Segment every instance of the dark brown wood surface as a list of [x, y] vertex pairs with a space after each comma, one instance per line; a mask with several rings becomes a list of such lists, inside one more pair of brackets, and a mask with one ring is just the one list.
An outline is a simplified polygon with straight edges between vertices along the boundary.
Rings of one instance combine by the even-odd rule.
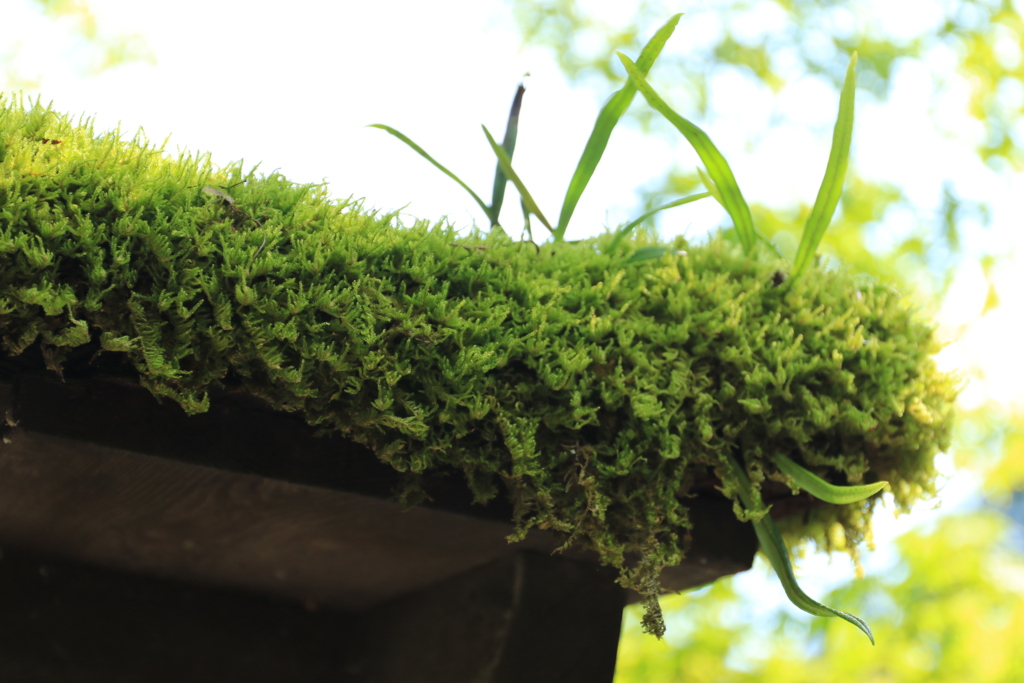
[[0, 681], [11, 683], [351, 683], [361, 680], [350, 676], [347, 661], [361, 629], [355, 618], [347, 613], [309, 610], [300, 604], [247, 593], [124, 573], [5, 546], [0, 566]]
[[360, 614], [311, 608], [290, 601], [112, 571], [23, 551], [6, 551], [0, 565], [0, 679], [7, 683], [432, 683], [470, 682], [479, 683], [610, 683], [614, 670], [623, 594], [615, 588], [608, 568], [522, 551], [451, 578], [427, 590], [386, 603]]
[[[205, 415], [187, 416], [175, 405], [161, 405], [141, 388], [103, 381], [67, 382], [32, 374], [0, 386], [0, 412], [12, 417], [0, 450], [0, 544], [11, 543], [113, 568], [165, 577], [233, 586], [356, 610], [417, 589], [523, 549], [553, 552], [563, 540], [536, 530], [515, 547], [508, 544], [510, 510], [498, 500], [492, 507], [472, 506], [455, 477], [439, 478], [432, 506], [404, 510], [386, 497], [398, 480], [394, 473], [358, 445], [336, 437], [320, 438], [296, 417], [259, 409], [246, 400], [221, 400]], [[665, 584], [674, 589], [688, 588], [749, 567], [756, 542], [748, 525], [737, 523], [726, 500], [695, 500], [691, 512], [697, 527], [686, 563], [665, 573]], [[569, 550], [567, 556], [593, 560], [590, 554]]]
[[349, 660], [350, 671], [364, 680], [397, 683], [432, 680], [492, 683], [612, 683], [625, 593], [614, 584], [615, 572], [597, 565], [530, 552], [519, 552], [436, 585], [427, 590], [389, 603], [366, 618], [363, 649]]
[[[458, 682], [608, 683], [612, 680], [622, 606], [630, 597], [592, 554], [572, 549], [552, 555], [563, 539], [535, 530], [521, 543], [509, 545], [511, 507], [503, 500], [475, 506], [457, 473], [435, 473], [425, 480], [431, 499], [426, 505], [405, 510], [391, 500], [400, 476], [357, 444], [337, 436], [319, 436], [297, 416], [273, 411], [251, 397], [228, 393], [216, 396], [208, 413], [191, 417], [124, 378], [68, 377], [67, 382], [40, 372], [11, 372], [0, 368], [0, 681], [78, 682], [335, 681], [358, 683]], [[737, 523], [727, 500], [715, 496], [693, 499], [690, 510], [695, 527], [687, 560], [662, 576], [667, 588], [686, 589], [750, 567], [757, 542], [749, 525]]]
[[[156, 576], [229, 585], [345, 609], [362, 609], [512, 553], [504, 538], [512, 529], [494, 521], [423, 508], [404, 509], [386, 500], [214, 469], [72, 440], [15, 430], [0, 455], [0, 542], [34, 548], [108, 567]], [[550, 551], [558, 545], [537, 535], [522, 545]]]

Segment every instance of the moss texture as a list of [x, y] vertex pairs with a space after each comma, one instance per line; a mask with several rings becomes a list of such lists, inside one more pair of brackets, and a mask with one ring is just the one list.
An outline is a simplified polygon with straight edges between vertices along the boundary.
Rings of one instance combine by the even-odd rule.
[[[323, 186], [293, 184], [280, 174], [245, 174], [239, 164], [217, 170], [205, 156], [172, 160], [140, 139], [123, 142], [118, 134], [95, 135], [89, 124], [10, 99], [0, 101], [0, 330], [4, 353], [15, 356], [37, 341], [55, 370], [69, 351], [99, 338], [106, 352], [127, 356], [145, 387], [194, 413], [206, 410], [209, 390], [230, 380], [279, 409], [303, 413], [309, 423], [353, 437], [408, 477], [404, 497], [416, 501], [418, 474], [444, 466], [462, 471], [477, 501], [509, 495], [521, 534], [531, 527], [558, 530], [623, 569], [626, 552], [642, 557], [641, 571], [624, 572], [624, 582], [650, 591], [651, 573], [679, 561], [685, 549], [686, 499], [696, 478], [715, 471], [734, 500], [734, 486], [722, 466], [725, 453], [740, 457], [756, 486], [767, 477], [788, 481], [772, 461], [781, 452], [838, 484], [890, 480], [897, 503], [905, 506], [932, 491], [934, 454], [948, 445], [954, 381], [935, 370], [933, 330], [892, 290], [846, 272], [814, 269], [780, 283], [788, 264], [765, 251], [752, 260], [720, 236], [700, 245], [674, 240], [672, 256], [626, 265], [640, 240], [609, 256], [610, 234], [574, 243], [533, 245], [495, 234], [458, 235], [447, 223], [401, 226], [393, 216], [365, 211], [358, 202], [332, 200]], [[790, 537], [809, 536], [839, 520], [855, 546], [877, 497], [859, 505], [821, 508], [813, 525], [789, 524]]]

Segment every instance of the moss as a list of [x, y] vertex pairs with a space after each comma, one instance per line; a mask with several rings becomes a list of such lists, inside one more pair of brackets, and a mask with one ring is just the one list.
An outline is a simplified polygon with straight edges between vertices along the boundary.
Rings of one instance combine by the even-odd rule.
[[[332, 200], [324, 186], [294, 184], [276, 172], [261, 177], [236, 165], [217, 170], [206, 157], [169, 158], [140, 139], [125, 141], [40, 107], [0, 99], [0, 332], [5, 353], [15, 355], [39, 341], [55, 370], [73, 349], [99, 340], [105, 352], [125, 355], [152, 394], [172, 398], [192, 414], [206, 410], [209, 391], [231, 379], [280, 410], [301, 412], [311, 424], [346, 434], [407, 475], [405, 499], [416, 502], [419, 474], [444, 466], [462, 470], [477, 502], [509, 495], [520, 535], [533, 526], [561, 532], [623, 570], [624, 582], [650, 592], [649, 577], [681, 559], [688, 527], [686, 500], [697, 477], [719, 470], [727, 454], [740, 454], [756, 487], [768, 477], [784, 481], [772, 458], [781, 452], [838, 483], [889, 480], [900, 507], [933, 492], [933, 455], [948, 445], [954, 382], [934, 369], [934, 331], [895, 291], [846, 272], [813, 267], [798, 278], [780, 278], [789, 265], [766, 251], [751, 258], [721, 236], [702, 244], [671, 241], [671, 256], [628, 265], [625, 260], [643, 241], [609, 256], [610, 234], [574, 243], [535, 245], [477, 231], [462, 236], [446, 223], [401, 226], [395, 217], [366, 211], [359, 202]], [[790, 537], [814, 535], [840, 521], [852, 546], [862, 539], [874, 498], [864, 504], [818, 509], [811, 524], [789, 523]], [[644, 558], [635, 571], [625, 571], [626, 553]], [[734, 499], [734, 483], [723, 477], [723, 491]]]

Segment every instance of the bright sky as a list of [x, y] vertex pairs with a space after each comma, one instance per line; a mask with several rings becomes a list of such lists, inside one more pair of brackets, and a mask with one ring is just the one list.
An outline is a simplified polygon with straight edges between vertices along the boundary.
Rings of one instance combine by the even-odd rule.
[[[336, 195], [365, 197], [369, 206], [391, 209], [407, 206], [408, 215], [435, 220], [445, 215], [462, 226], [485, 218], [467, 194], [397, 140], [365, 125], [382, 122], [403, 131], [488, 198], [495, 162], [480, 127], [483, 123], [500, 139], [517, 82], [530, 71], [516, 156], [517, 166], [548, 213], [555, 214], [600, 102], [589, 92], [569, 88], [551, 59], [541, 52], [523, 54], [505, 4], [475, 0], [447, 0], [442, 13], [431, 3], [407, 1], [368, 3], [295, 0], [286, 4], [188, 0], [160, 6], [128, 0], [89, 0], [104, 35], [139, 35], [155, 58], [155, 64], [136, 64], [89, 76], [87, 60], [96, 56], [67, 30], [40, 16], [30, 0], [5, 0], [14, 5], [0, 26], [0, 47], [20, 43], [15, 69], [27, 78], [38, 77], [44, 99], [53, 99], [57, 110], [94, 114], [99, 128], [144, 129], [152, 141], [172, 135], [169, 149], [211, 150], [215, 161], [260, 161], [265, 172], [278, 168], [292, 180], [315, 182], [327, 179]], [[621, 212], [633, 202], [633, 189], [654, 178], [667, 159], [654, 168], [636, 167], [627, 133], [614, 148], [577, 214], [576, 225], [602, 225], [606, 206]], [[514, 212], [505, 222], [521, 224]], [[657, 150], [658, 144], [645, 140], [648, 150]]]
[[[179, 0], [155, 5], [137, 0], [89, 0], [102, 35], [137, 35], [155, 59], [92, 74], [96, 54], [75, 35], [70, 22], [45, 19], [30, 0], [3, 0], [0, 54], [13, 56], [13, 72], [38, 84], [26, 92], [53, 101], [56, 110], [93, 116], [100, 131], [120, 126], [129, 136], [140, 126], [155, 143], [171, 135], [168, 150], [210, 151], [221, 165], [240, 158], [303, 183], [327, 180], [336, 197], [365, 197], [367, 205], [434, 220], [446, 215], [460, 227], [486, 220], [468, 195], [394, 138], [365, 125], [384, 122], [404, 132], [488, 198], [495, 162], [479, 127], [483, 123], [500, 139], [517, 82], [530, 71], [515, 159], [517, 169], [548, 216], [557, 216], [562, 196], [598, 110], [607, 94], [569, 86], [547, 53], [522, 49], [507, 4], [498, 0], [448, 0], [442, 5], [410, 0], [371, 2]], [[1001, 307], [982, 316], [989, 281], [979, 267], [964, 268], [940, 314], [945, 338], [956, 341], [941, 356], [942, 364], [974, 378], [962, 401], [969, 408], [991, 400], [1024, 411], [1024, 371], [1019, 341], [1024, 311], [1020, 201], [1024, 188], [1022, 174], [1000, 176], [981, 165], [972, 149], [981, 133], [965, 112], [966, 86], [937, 94], [928, 71], [909, 62], [896, 64], [895, 97], [886, 107], [862, 98], [858, 105], [852, 160], [865, 175], [902, 184], [923, 212], [937, 212], [943, 178], [951, 178], [963, 198], [993, 202], [993, 226], [967, 234], [968, 252], [1017, 253], [989, 274], [1003, 297]], [[814, 77], [799, 78], [769, 101], [766, 93], [729, 74], [713, 87], [707, 130], [729, 160], [749, 200], [776, 203], [814, 198], [828, 154], [828, 141], [816, 132], [831, 131], [838, 95]], [[623, 128], [617, 131], [570, 227], [569, 239], [593, 234], [638, 215], [638, 189], [655, 182], [675, 159], [691, 158], [685, 147]], [[724, 212], [708, 200], [667, 215], [659, 223], [664, 234], [701, 234], [724, 222]], [[685, 15], [667, 50], [708, 38], [721, 20], [695, 2], [680, 2]], [[930, 0], [895, 5], [878, 0], [878, 24], [906, 28], [931, 20]], [[771, 105], [785, 115], [753, 151], [741, 146], [752, 126], [768, 128]], [[884, 245], [917, 218], [895, 215], [872, 238]], [[813, 583], [813, 575], [843, 576], [845, 570], [818, 567], [816, 561], [804, 564], [808, 593], [819, 594], [826, 585]], [[965, 499], [976, 483], [960, 476], [947, 490], [947, 504]], [[960, 136], [944, 135], [923, 124], [933, 107], [943, 112], [944, 127]], [[879, 546], [907, 525], [881, 516]], [[519, 226], [518, 202], [507, 200], [503, 224]], [[953, 54], [939, 51], [930, 57], [934, 67], [953, 69]], [[767, 16], [742, 30], [767, 31], [780, 17]], [[595, 0], [586, 5], [621, 12], [623, 3]], [[654, 85], [671, 77], [654, 69]], [[755, 592], [775, 589], [759, 584]]]

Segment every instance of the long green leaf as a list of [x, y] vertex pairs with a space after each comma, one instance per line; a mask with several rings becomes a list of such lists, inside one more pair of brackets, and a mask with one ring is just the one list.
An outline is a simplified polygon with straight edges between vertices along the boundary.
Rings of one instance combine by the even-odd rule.
[[437, 161], [423, 149], [406, 136], [397, 130], [384, 124], [372, 124], [366, 127], [372, 127], [384, 130], [406, 143], [410, 147], [444, 173], [454, 180], [467, 191], [478, 204], [491, 221], [492, 225], [497, 222], [497, 216], [469, 186], [453, 173]]
[[[502, 146], [511, 161], [513, 157], [517, 138], [519, 117], [525, 88], [524, 84], [520, 83], [517, 89], [509, 115]], [[507, 178], [503, 171], [500, 162], [496, 166], [491, 205], [492, 217], [492, 228], [497, 223], [502, 206], [507, 183]]]
[[[721, 197], [716, 185], [702, 168], [698, 166], [697, 171], [703, 183], [708, 190], [718, 203], [724, 207]], [[756, 239], [772, 251], [775, 255], [781, 259], [784, 257], [775, 245], [755, 228], [754, 231]]]
[[840, 198], [848, 165], [854, 119], [854, 104], [855, 98], [857, 53], [854, 52], [850, 61], [840, 99], [839, 111], [834, 129], [830, 153], [824, 177], [810, 215], [804, 229], [794, 262], [793, 276], [797, 276], [810, 264], [834, 214]]
[[679, 206], [711, 196], [711, 192], [704, 192], [679, 199], [660, 206], [647, 212], [641, 216], [618, 230], [613, 240], [608, 249], [609, 254], [614, 253], [618, 246], [629, 234], [634, 228], [652, 216], [661, 211]]
[[887, 486], [888, 482], [882, 481], [869, 484], [849, 486], [839, 486], [831, 484], [810, 472], [784, 455], [778, 454], [774, 457], [780, 470], [793, 479], [797, 486], [819, 499], [830, 503], [839, 505], [859, 502], [882, 490]]
[[549, 231], [554, 232], [550, 224], [545, 217], [519, 177], [512, 168], [511, 161], [502, 146], [497, 143], [486, 127], [482, 126], [485, 134], [498, 160], [499, 165], [505, 174], [518, 190], [524, 207], [531, 213], [536, 216]]
[[650, 246], [639, 248], [624, 261], [624, 265], [632, 264], [659, 258], [669, 253], [670, 249], [664, 246]]
[[684, 136], [695, 150], [707, 168], [708, 174], [715, 184], [723, 206], [732, 219], [745, 252], [750, 254], [756, 239], [753, 221], [749, 207], [742, 195], [734, 175], [725, 159], [704, 131], [674, 111], [656, 92], [647, 82], [643, 74], [633, 62], [622, 53], [616, 53], [629, 74], [632, 81], [647, 100], [650, 106], [667, 118]]
[[740, 484], [738, 491], [741, 501], [748, 511], [762, 513], [758, 519], [756, 515], [752, 522], [762, 550], [768, 558], [791, 602], [800, 609], [813, 615], [827, 617], [836, 616], [849, 622], [865, 633], [874, 646], [874, 637], [867, 623], [853, 615], [817, 602], [804, 593], [798, 584], [784, 543], [771, 517], [759, 502], [755, 499], [752, 486], [744, 469], [730, 456], [725, 455], [730, 472]]
[[706, 171], [702, 167], [698, 166], [697, 169], [698, 174], [702, 182], [713, 197], [720, 205], [724, 205], [721, 195], [713, 180], [708, 175]]
[[787, 596], [796, 607], [812, 615], [827, 617], [836, 616], [854, 625], [866, 635], [871, 643], [875, 644], [872, 631], [864, 620], [852, 614], [827, 606], [812, 599], [799, 587], [784, 542], [769, 514], [760, 520], [754, 523], [755, 531], [762, 549], [779, 577]]
[[[597, 118], [592, 131], [565, 194], [554, 236], [555, 241], [562, 241], [572, 215], [605, 150], [613, 130], [620, 118], [629, 107], [636, 93], [636, 88], [632, 81], [627, 81], [623, 88], [615, 92], [604, 105]], [[656, 33], [643, 49], [637, 61], [637, 68], [646, 75], [674, 30], [682, 14], [676, 14], [669, 19]]]

